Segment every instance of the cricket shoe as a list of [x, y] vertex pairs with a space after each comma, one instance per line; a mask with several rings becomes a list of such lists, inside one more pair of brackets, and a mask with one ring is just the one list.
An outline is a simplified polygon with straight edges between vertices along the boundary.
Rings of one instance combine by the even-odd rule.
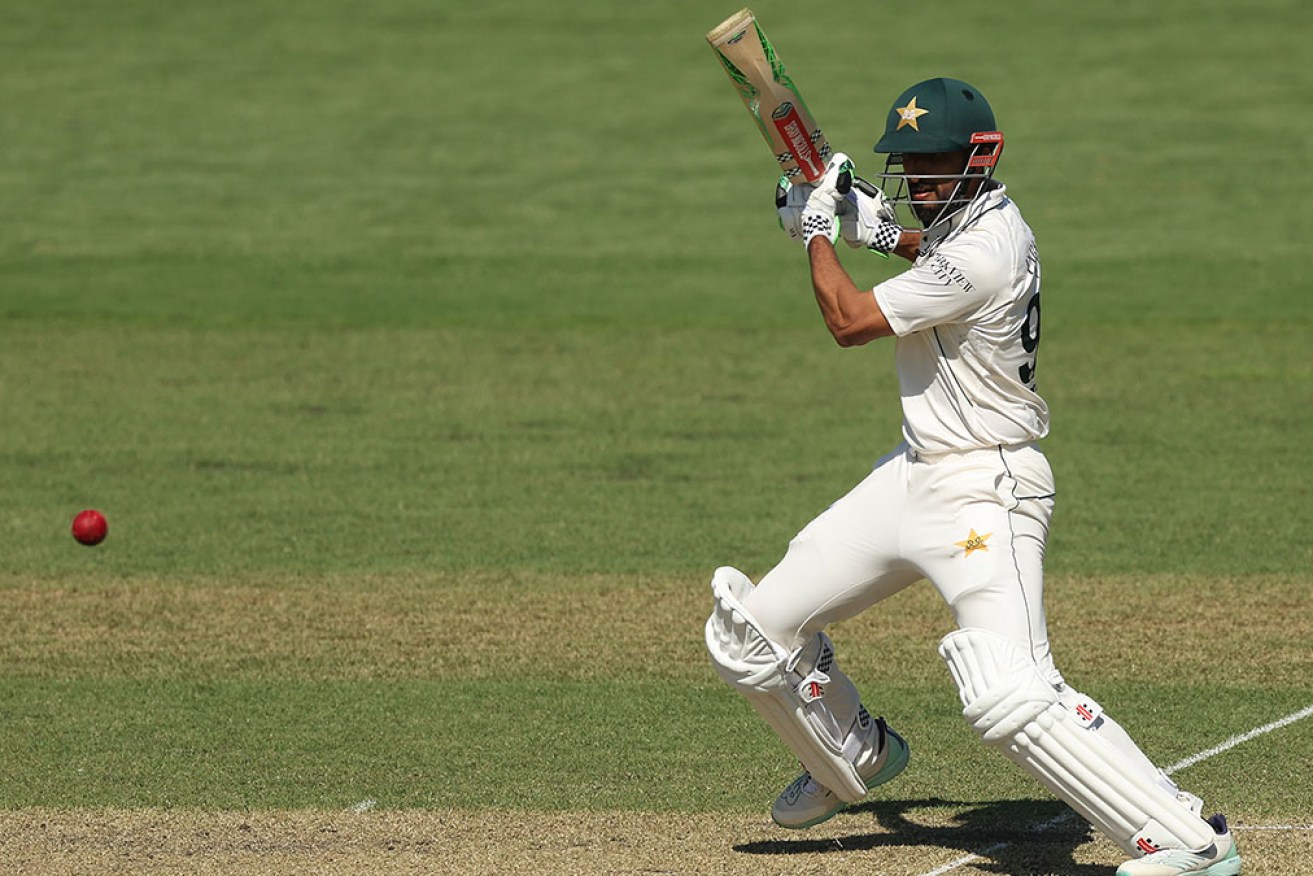
[[[850, 805], [811, 777], [810, 773], [804, 772], [787, 787], [775, 800], [771, 814], [776, 824], [787, 829], [804, 829], [823, 822]], [[880, 753], [867, 770], [858, 769], [868, 790], [892, 780], [906, 768], [910, 755], [909, 747], [903, 738], [887, 726], [883, 718], [876, 718]]]
[[1200, 874], [1204, 876], [1234, 876], [1241, 873], [1242, 861], [1223, 815], [1217, 814], [1207, 819], [1216, 834], [1213, 844], [1204, 849], [1195, 851], [1172, 849], [1164, 849], [1135, 860], [1127, 861], [1117, 871], [1117, 876], [1182, 876], [1186, 874]]

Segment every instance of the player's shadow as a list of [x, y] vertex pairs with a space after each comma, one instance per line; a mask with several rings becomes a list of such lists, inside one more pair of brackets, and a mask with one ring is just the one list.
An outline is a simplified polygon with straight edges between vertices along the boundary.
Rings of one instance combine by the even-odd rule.
[[[869, 816], [880, 831], [811, 838], [803, 837], [744, 843], [733, 847], [738, 853], [762, 855], [818, 854], [832, 852], [922, 846], [929, 849], [953, 849], [978, 857], [970, 863], [974, 869], [1016, 876], [1050, 876], [1056, 872], [1069, 876], [1106, 876], [1108, 869], [1105, 865], [1077, 864], [1073, 851], [1091, 838], [1091, 828], [1062, 803], [1050, 800], [1018, 800], [970, 803], [933, 799], [872, 801], [846, 810], [843, 817]], [[953, 815], [938, 820], [926, 810], [949, 809]], [[921, 821], [940, 820], [945, 823], [929, 825], [908, 819], [908, 812], [917, 812]]]

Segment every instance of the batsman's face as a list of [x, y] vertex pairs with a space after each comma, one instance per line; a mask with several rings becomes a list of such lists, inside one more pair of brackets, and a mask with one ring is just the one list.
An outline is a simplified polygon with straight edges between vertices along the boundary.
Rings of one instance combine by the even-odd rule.
[[[949, 200], [953, 197], [960, 181], [960, 175], [964, 173], [969, 155], [967, 150], [941, 153], [917, 154], [909, 153], [903, 155], [903, 171], [907, 179], [908, 190], [916, 216], [926, 228], [933, 223]], [[974, 193], [969, 190], [957, 192], [958, 199]], [[973, 182], [968, 185], [973, 189], [978, 187], [978, 183]]]

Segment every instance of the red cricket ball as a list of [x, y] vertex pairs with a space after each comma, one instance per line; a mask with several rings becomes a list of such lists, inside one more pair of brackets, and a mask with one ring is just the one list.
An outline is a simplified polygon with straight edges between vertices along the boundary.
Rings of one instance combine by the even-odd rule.
[[80, 543], [87, 546], [94, 546], [99, 544], [106, 538], [108, 531], [108, 522], [102, 513], [96, 510], [88, 509], [77, 514], [72, 523], [72, 535]]

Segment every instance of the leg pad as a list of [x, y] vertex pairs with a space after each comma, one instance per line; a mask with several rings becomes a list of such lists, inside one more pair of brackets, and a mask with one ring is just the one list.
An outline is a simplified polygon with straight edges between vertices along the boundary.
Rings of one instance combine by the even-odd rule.
[[817, 781], [848, 803], [865, 797], [867, 789], [854, 764], [866, 732], [859, 739], [849, 727], [839, 728], [824, 701], [834, 654], [825, 635], [790, 654], [769, 639], [743, 605], [753, 586], [748, 578], [736, 569], [725, 567], [717, 570], [712, 582], [714, 606], [705, 628], [706, 642], [716, 673], [742, 693]]
[[1031, 658], [1009, 639], [983, 630], [962, 629], [942, 639], [939, 650], [960, 690], [964, 717], [988, 745], [997, 748], [1112, 839], [1129, 854], [1142, 857], [1151, 848], [1198, 849], [1212, 842], [1212, 828], [1099, 735], [1079, 723]]

